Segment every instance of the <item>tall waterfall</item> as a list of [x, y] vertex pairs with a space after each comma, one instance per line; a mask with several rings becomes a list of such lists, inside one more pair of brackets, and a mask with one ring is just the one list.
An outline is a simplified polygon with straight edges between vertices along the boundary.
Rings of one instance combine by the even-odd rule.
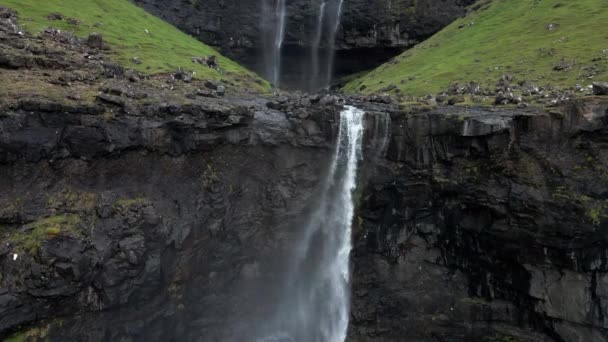
[[[340, 23], [343, 4], [343, 0], [321, 0], [316, 22], [315, 35], [311, 45], [311, 69], [309, 84], [309, 90], [316, 90], [320, 88], [324, 88], [330, 85], [333, 73], [335, 52], [335, 41]], [[323, 61], [323, 70], [320, 70], [320, 61]], [[320, 50], [322, 45], [324, 51]]]
[[286, 0], [263, 0], [262, 7], [262, 28], [264, 47], [264, 59], [266, 76], [268, 80], [278, 87], [280, 84], [281, 68], [282, 64], [281, 57], [283, 43], [285, 35], [286, 17], [287, 17]]
[[257, 341], [271, 342], [343, 342], [346, 338], [349, 321], [350, 301], [350, 273], [349, 258], [351, 250], [351, 229], [354, 213], [353, 192], [356, 187], [358, 164], [362, 158], [363, 122], [364, 112], [354, 107], [348, 107], [341, 113], [339, 132], [335, 153], [319, 199], [295, 251], [282, 298], [273, 318], [268, 321], [263, 338]]
[[343, 3], [343, 0], [337, 0], [337, 5], [335, 11], [332, 15], [330, 19], [330, 31], [328, 47], [328, 56], [326, 77], [324, 81], [324, 85], [325, 87], [330, 85], [332, 78], [334, 69], [335, 47], [335, 42], [337, 34], [341, 19]]
[[319, 65], [320, 57], [320, 50], [319, 50], [321, 42], [323, 31], [323, 23], [325, 15], [326, 0], [321, 0], [321, 2], [317, 19], [315, 34], [311, 47], [311, 76], [309, 82], [309, 89], [314, 90], [319, 87], [320, 71]]

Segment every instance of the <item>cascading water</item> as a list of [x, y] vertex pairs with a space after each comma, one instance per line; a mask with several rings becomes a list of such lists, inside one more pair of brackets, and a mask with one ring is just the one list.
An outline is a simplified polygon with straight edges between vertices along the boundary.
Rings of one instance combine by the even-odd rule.
[[[340, 23], [343, 4], [343, 0], [321, 0], [316, 23], [315, 35], [311, 45], [311, 74], [310, 72], [309, 90], [316, 90], [320, 88], [325, 88], [330, 85], [333, 73], [333, 66], [335, 54], [335, 41]], [[321, 46], [323, 41], [323, 37], [325, 37], [324, 49], [326, 53], [322, 55]], [[322, 59], [324, 63], [324, 70], [320, 71], [320, 62]]]
[[326, 0], [322, 0], [320, 5], [319, 12], [317, 18], [317, 24], [314, 38], [312, 43], [311, 50], [311, 59], [312, 57], [311, 66], [312, 69], [311, 74], [311, 78], [309, 81], [309, 89], [314, 90], [319, 87], [320, 71], [319, 65], [320, 55], [320, 50], [319, 50], [321, 42], [323, 31], [323, 23], [325, 15]]
[[349, 320], [350, 302], [350, 278], [349, 257], [351, 250], [351, 229], [354, 213], [353, 192], [356, 187], [358, 164], [362, 158], [363, 122], [364, 112], [354, 107], [347, 107], [340, 115], [340, 123], [338, 139], [334, 156], [316, 208], [312, 212], [291, 262], [282, 298], [273, 317], [269, 319], [263, 333], [265, 337], [257, 340], [267, 342], [273, 341], [322, 342], [343, 342], [346, 337]]
[[326, 77], [324, 81], [324, 88], [330, 85], [332, 79], [334, 67], [335, 49], [335, 43], [338, 30], [341, 21], [343, 2], [343, 0], [337, 0], [337, 6], [335, 7], [335, 11], [331, 16], [329, 41], [328, 42], [328, 57]]
[[267, 79], [278, 87], [280, 83], [281, 68], [282, 64], [281, 57], [283, 43], [285, 35], [286, 17], [287, 17], [286, 0], [264, 0], [262, 4], [262, 27], [264, 46], [264, 59]]

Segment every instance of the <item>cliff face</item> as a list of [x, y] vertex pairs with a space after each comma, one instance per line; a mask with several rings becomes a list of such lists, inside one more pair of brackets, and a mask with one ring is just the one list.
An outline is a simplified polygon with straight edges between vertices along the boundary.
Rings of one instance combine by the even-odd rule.
[[[37, 38], [4, 29], [0, 19], [0, 51], [11, 51], [0, 58], [1, 78], [11, 80], [0, 102], [0, 339], [12, 335], [26, 340], [73, 341], [248, 341], [276, 296], [287, 257], [298, 244], [299, 229], [314, 200], [332, 154], [340, 98], [286, 94], [267, 98], [235, 91], [228, 83], [226, 93], [205, 90], [205, 82], [184, 79], [183, 73], [163, 79], [132, 74], [104, 60], [103, 52], [89, 50], [88, 58], [82, 59], [82, 44], [52, 32]], [[352, 315], [349, 341], [604, 341], [607, 337], [608, 264], [606, 259], [608, 218], [608, 102], [605, 97], [588, 98], [551, 108], [507, 109], [455, 107], [409, 110], [381, 97], [354, 97], [344, 99], [368, 112], [366, 146], [376, 136], [373, 117], [389, 114], [392, 120], [387, 155], [373, 158], [368, 148], [361, 173], [354, 230]], [[31, 92], [29, 82], [46, 92]]]
[[396, 117], [393, 121], [393, 139], [387, 160], [370, 181], [361, 203], [357, 244], [353, 258], [355, 276], [351, 335], [355, 341], [403, 341], [405, 336], [414, 341], [605, 341], [607, 334], [606, 326], [607, 275], [606, 270], [607, 184], [606, 125], [608, 102], [592, 101], [571, 104], [551, 114], [522, 110], [488, 113], [450, 111], [451, 115], [465, 115], [465, 119], [434, 112], [406, 117]]

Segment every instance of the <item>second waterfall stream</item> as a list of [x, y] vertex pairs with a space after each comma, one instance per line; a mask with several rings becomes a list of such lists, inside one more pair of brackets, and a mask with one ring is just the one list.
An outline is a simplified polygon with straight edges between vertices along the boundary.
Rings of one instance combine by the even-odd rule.
[[352, 247], [351, 232], [355, 207], [352, 194], [356, 188], [359, 163], [363, 157], [362, 144], [364, 129], [364, 111], [348, 105], [341, 113], [337, 143], [330, 167], [316, 205], [309, 218], [293, 256], [283, 295], [274, 316], [267, 323], [265, 337], [257, 341], [271, 342], [343, 342], [346, 338], [349, 321], [350, 307], [350, 271], [349, 258]]

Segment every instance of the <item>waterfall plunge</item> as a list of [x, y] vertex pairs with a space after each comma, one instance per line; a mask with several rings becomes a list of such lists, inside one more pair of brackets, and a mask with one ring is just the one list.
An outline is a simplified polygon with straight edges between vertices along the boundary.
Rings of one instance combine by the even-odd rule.
[[349, 258], [352, 247], [351, 240], [351, 230], [354, 213], [353, 192], [356, 187], [358, 165], [362, 157], [362, 144], [364, 129], [364, 112], [354, 107], [347, 107], [340, 115], [340, 123], [338, 139], [332, 163], [318, 201], [294, 253], [282, 298], [273, 317], [268, 321], [265, 330], [265, 337], [257, 340], [267, 342], [343, 342], [346, 338], [350, 309], [350, 271]]

